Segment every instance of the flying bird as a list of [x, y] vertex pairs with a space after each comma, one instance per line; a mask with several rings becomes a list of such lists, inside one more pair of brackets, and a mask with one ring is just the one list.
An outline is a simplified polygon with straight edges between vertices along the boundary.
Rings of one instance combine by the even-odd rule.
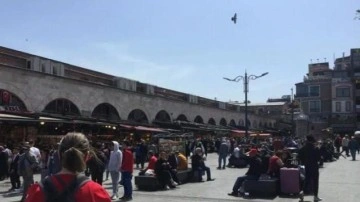
[[236, 24], [237, 18], [237, 14], [235, 13], [233, 17], [232, 16], [231, 21], [235, 22], [233, 23]]

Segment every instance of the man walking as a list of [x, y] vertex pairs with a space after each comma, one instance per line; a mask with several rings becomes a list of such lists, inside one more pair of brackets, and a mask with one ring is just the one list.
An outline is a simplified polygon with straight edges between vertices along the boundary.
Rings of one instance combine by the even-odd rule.
[[357, 141], [354, 136], [352, 136], [350, 142], [349, 140], [348, 148], [350, 151], [351, 157], [352, 155], [352, 160], [355, 161], [356, 159], [356, 151], [358, 150], [359, 146], [358, 142]]
[[118, 197], [118, 190], [120, 174], [120, 168], [122, 164], [122, 153], [119, 148], [119, 143], [116, 141], [112, 141], [113, 145], [109, 160], [108, 166], [108, 170], [109, 170], [112, 182], [112, 184], [113, 194], [111, 198], [112, 200], [116, 200]]
[[131, 183], [133, 170], [134, 160], [133, 155], [130, 149], [130, 143], [126, 141], [123, 144], [123, 157], [121, 169], [121, 181], [123, 185], [124, 189], [124, 196], [120, 198], [120, 199], [124, 201], [128, 201], [132, 200], [132, 181]]
[[[222, 170], [223, 169], [225, 169], [226, 163], [226, 159], [229, 153], [229, 147], [227, 143], [226, 142], [225, 138], [223, 138], [218, 151], [218, 165], [217, 169], [221, 169], [221, 168], [222, 167]], [[221, 162], [223, 162], [223, 166], [222, 166], [221, 165]]]
[[315, 147], [316, 142], [314, 137], [310, 135], [309, 134], [306, 138], [306, 144], [299, 150], [299, 154], [298, 156], [301, 162], [305, 167], [305, 191], [310, 191], [309, 188], [311, 184], [313, 185], [314, 197], [314, 201], [321, 201], [322, 199], [318, 197], [319, 181], [319, 170], [320, 152], [319, 148]]

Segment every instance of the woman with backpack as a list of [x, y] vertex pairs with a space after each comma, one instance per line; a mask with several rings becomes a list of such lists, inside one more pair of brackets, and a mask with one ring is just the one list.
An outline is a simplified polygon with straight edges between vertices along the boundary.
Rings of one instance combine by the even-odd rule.
[[97, 183], [92, 181], [85, 176], [81, 174], [85, 170], [86, 166], [85, 160], [88, 156], [90, 151], [90, 145], [88, 140], [82, 133], [68, 133], [61, 141], [58, 149], [62, 167], [60, 172], [47, 178], [40, 183], [33, 184], [29, 189], [25, 201], [28, 202], [71, 202], [85, 201], [90, 202], [110, 202], [111, 200], [109, 195], [103, 187]]

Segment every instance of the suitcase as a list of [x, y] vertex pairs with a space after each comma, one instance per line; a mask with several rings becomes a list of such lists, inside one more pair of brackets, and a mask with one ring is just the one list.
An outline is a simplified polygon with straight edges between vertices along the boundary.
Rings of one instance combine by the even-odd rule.
[[300, 186], [300, 169], [298, 168], [281, 168], [280, 171], [280, 187], [281, 193], [286, 194], [300, 194], [301, 191]]
[[270, 178], [272, 179], [262, 180], [245, 180], [243, 185], [245, 193], [248, 192], [250, 195], [251, 196], [269, 198], [273, 198], [277, 196], [278, 192], [278, 179], [274, 178]]

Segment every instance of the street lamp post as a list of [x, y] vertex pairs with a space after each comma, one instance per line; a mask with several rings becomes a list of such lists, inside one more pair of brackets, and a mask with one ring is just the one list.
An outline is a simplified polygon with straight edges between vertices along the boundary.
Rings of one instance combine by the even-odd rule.
[[261, 76], [252, 75], [248, 75], [246, 71], [244, 76], [238, 76], [233, 79], [231, 79], [224, 77], [223, 79], [234, 82], [238, 82], [242, 80], [243, 80], [244, 84], [245, 102], [245, 136], [247, 137], [249, 136], [248, 131], [248, 102], [247, 95], [249, 90], [248, 86], [249, 84], [249, 80], [254, 80], [264, 76], [268, 74], [268, 72], [266, 72], [260, 75]]

